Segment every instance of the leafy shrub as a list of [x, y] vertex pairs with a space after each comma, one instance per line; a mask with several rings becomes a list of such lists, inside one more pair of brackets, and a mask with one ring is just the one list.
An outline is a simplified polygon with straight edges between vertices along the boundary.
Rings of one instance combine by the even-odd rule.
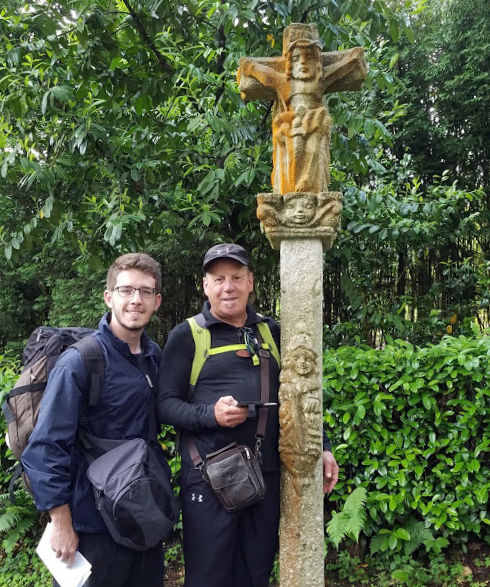
[[0, 401], [3, 401], [3, 398], [8, 391], [13, 387], [20, 373], [20, 368], [19, 361], [15, 358], [6, 353], [0, 354]]
[[[5, 396], [13, 387], [20, 373], [20, 366], [19, 361], [10, 354], [5, 353], [0, 355], [0, 405], [2, 404]], [[0, 494], [8, 490], [8, 482], [10, 479], [11, 473], [10, 468], [15, 464], [15, 460], [11, 452], [7, 448], [5, 440], [6, 425], [3, 416], [0, 411], [0, 423], [1, 427], [0, 432]]]
[[41, 528], [39, 527], [38, 532], [31, 536], [24, 537], [17, 545], [15, 550], [9, 552], [0, 550], [0, 587], [34, 587], [47, 586], [52, 584], [52, 577], [50, 573], [39, 558], [35, 551], [39, 538], [39, 532]]
[[[404, 341], [391, 341], [383, 350], [361, 347], [348, 346], [326, 351], [324, 358], [324, 377], [325, 421], [332, 430], [331, 435], [341, 471], [340, 479], [332, 499], [345, 500], [354, 487], [363, 486], [368, 492], [366, 534], [372, 537], [371, 546], [374, 551], [411, 551], [420, 544], [436, 552], [452, 541], [467, 541], [471, 533], [488, 536], [489, 517], [486, 510], [490, 483], [488, 452], [489, 448], [490, 337], [474, 333], [474, 337], [444, 337], [440, 343], [417, 348]], [[429, 532], [422, 532], [420, 521]]]
[[26, 534], [32, 529], [36, 530], [36, 523], [39, 519], [39, 514], [36, 509], [32, 499], [25, 489], [21, 488], [14, 492], [15, 503], [12, 503], [10, 493], [0, 494], [0, 536], [4, 536], [0, 543], [2, 548], [9, 554], [13, 552], [18, 542], [22, 541]]
[[[40, 528], [38, 524], [39, 515], [29, 494], [21, 487], [15, 491], [15, 504], [10, 501], [9, 485], [11, 476], [12, 468], [16, 461], [5, 442], [5, 423], [2, 415], [0, 418], [1, 427], [0, 440], [0, 564], [2, 571], [0, 578], [0, 587], [10, 585], [27, 586], [43, 584], [48, 584], [50, 575], [44, 568], [37, 556], [33, 551], [38, 538]], [[19, 360], [10, 354], [6, 353], [0, 355], [0, 404], [2, 403], [7, 392], [11, 390], [17, 380], [20, 370]], [[45, 580], [40, 582], [40, 577]]]

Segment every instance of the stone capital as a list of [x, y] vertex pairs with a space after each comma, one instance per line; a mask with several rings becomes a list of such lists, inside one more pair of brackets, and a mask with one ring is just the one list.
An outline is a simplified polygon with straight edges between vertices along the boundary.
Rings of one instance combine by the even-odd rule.
[[260, 221], [262, 229], [274, 249], [279, 249], [281, 240], [300, 238], [320, 239], [325, 250], [331, 248], [340, 228], [342, 205], [342, 194], [338, 192], [322, 192], [318, 193], [306, 192], [290, 192], [285, 194], [263, 193], [257, 195], [257, 216]]

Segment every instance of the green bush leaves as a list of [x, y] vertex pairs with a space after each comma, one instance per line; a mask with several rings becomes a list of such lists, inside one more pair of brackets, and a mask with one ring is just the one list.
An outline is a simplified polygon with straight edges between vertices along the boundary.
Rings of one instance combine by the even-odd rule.
[[[420, 532], [417, 521], [436, 535], [466, 541], [471, 532], [482, 536], [488, 532], [489, 517], [486, 511], [490, 486], [488, 451], [489, 447], [490, 338], [478, 335], [474, 337], [444, 337], [440, 343], [418, 348], [404, 341], [398, 340], [380, 350], [363, 347], [346, 346], [324, 352], [324, 376], [325, 420], [330, 429], [342, 473], [337, 488], [342, 500], [354, 487], [365, 487], [368, 493], [367, 508], [368, 518], [364, 529], [367, 535], [377, 535], [374, 544], [376, 550], [400, 549], [412, 539], [410, 526]], [[426, 534], [424, 543], [433, 543]]]

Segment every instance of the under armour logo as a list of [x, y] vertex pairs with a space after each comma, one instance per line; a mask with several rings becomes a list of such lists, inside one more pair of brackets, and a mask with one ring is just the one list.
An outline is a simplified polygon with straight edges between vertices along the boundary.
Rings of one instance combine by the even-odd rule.
[[191, 500], [195, 502], [196, 501], [200, 503], [204, 502], [203, 501], [203, 496], [202, 494], [198, 494], [192, 493]]

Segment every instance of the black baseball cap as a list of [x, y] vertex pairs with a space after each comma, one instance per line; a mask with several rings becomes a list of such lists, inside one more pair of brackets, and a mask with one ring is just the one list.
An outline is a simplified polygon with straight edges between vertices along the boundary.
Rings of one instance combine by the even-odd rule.
[[216, 244], [206, 252], [203, 262], [203, 272], [213, 262], [220, 259], [231, 259], [236, 261], [247, 267], [250, 261], [247, 253], [244, 248], [239, 245], [232, 243]]

